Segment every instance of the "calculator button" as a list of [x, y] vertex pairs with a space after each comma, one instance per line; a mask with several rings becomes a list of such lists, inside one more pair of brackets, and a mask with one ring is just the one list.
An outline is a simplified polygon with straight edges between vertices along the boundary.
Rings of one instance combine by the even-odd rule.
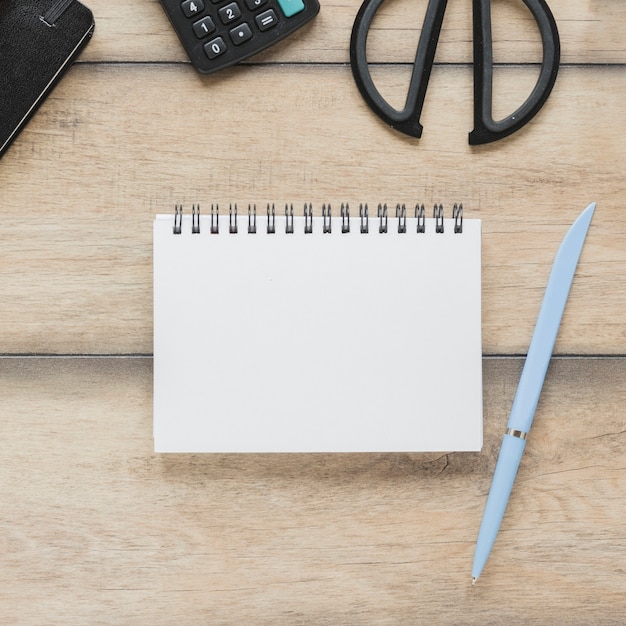
[[248, 24], [244, 22], [231, 30], [229, 34], [232, 40], [235, 45], [239, 45], [252, 38], [252, 32]]
[[207, 36], [216, 30], [216, 26], [211, 17], [207, 16], [193, 24], [193, 29], [196, 36], [201, 39]]
[[271, 9], [270, 9], [256, 16], [255, 20], [258, 27], [260, 31], [264, 31], [268, 30], [273, 27], [278, 23], [278, 19], [276, 13]]
[[256, 10], [265, 4], [266, 4], [267, 0], [245, 0], [246, 5], [250, 11], [254, 11]]
[[302, 0], [278, 0], [278, 4], [279, 4], [282, 11], [286, 17], [291, 17], [296, 14], [304, 10], [305, 6]]
[[219, 9], [218, 13], [223, 24], [228, 24], [236, 20], [241, 17], [241, 11], [239, 7], [236, 2], [231, 2], [231, 3]]
[[183, 12], [186, 17], [191, 17], [201, 12], [204, 8], [204, 3], [200, 0], [185, 0], [181, 6]]
[[204, 45], [205, 54], [206, 54], [208, 58], [212, 60], [219, 56], [225, 52], [227, 48], [224, 41], [221, 37], [217, 37]]
[[320, 10], [319, 0], [157, 0], [150, 0], [161, 5], [167, 14], [193, 66], [202, 74], [210, 74], [240, 62], [283, 40], [314, 18]]

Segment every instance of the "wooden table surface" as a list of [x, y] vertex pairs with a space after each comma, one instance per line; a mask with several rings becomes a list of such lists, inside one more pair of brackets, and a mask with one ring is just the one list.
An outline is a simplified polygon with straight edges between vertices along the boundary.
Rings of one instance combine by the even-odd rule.
[[[347, 48], [358, 0], [325, 1], [316, 20], [288, 40], [240, 66], [203, 78], [190, 67], [158, 1], [88, 0], [97, 22], [92, 42], [0, 162], [0, 419], [0, 621], [4, 624], [339, 624], [496, 623], [621, 624], [626, 622], [626, 226], [624, 167], [626, 159], [626, 3], [616, 0], [551, 0], [562, 41], [561, 69], [554, 91], [538, 116], [520, 132], [495, 144], [470, 148], [466, 137], [472, 126], [471, 2], [449, 2], [422, 118], [424, 137], [413, 140], [388, 129], [365, 105], [352, 81]], [[176, 204], [312, 203], [319, 215], [323, 202], [378, 203], [463, 203], [466, 216], [483, 219], [484, 450], [480, 453], [329, 455], [155, 455], [152, 451], [152, 218]], [[598, 204], [576, 275], [527, 448], [497, 543], [477, 587], [469, 585], [474, 545], [499, 446], [554, 254], [570, 223], [591, 200]], [[541, 50], [537, 29], [522, 1], [494, 2], [495, 117], [507, 115], [526, 98], [537, 76]], [[426, 1], [388, 0], [374, 26], [370, 48], [374, 77], [391, 101], [401, 104]]]

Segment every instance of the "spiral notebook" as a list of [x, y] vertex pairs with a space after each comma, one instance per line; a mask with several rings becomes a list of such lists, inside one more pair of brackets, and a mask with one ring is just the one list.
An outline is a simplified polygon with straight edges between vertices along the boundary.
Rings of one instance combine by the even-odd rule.
[[384, 205], [370, 215], [363, 204], [352, 215], [347, 204], [334, 214], [327, 205], [318, 216], [308, 205], [294, 215], [292, 206], [279, 212], [270, 207], [257, 214], [253, 206], [238, 214], [235, 207], [221, 213], [215, 206], [206, 215], [195, 208], [155, 217], [154, 226], [154, 451], [202, 453], [478, 451], [482, 444], [481, 277], [481, 222], [476, 219], [463, 219], [462, 209], [455, 206], [453, 218], [445, 215], [440, 204], [432, 217], [424, 217], [423, 205], [409, 212], [398, 206], [392, 216]]

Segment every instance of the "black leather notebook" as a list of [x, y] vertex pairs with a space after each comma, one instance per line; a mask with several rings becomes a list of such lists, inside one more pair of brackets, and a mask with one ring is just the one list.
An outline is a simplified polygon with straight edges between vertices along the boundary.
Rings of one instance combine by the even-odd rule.
[[91, 38], [94, 28], [93, 14], [88, 8], [75, 0], [0, 0], [0, 155], [1, 157], [24, 126]]

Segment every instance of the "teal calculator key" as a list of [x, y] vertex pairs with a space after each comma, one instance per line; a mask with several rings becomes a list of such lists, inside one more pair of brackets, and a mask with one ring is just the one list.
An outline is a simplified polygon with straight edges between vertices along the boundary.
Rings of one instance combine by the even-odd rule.
[[291, 17], [296, 14], [304, 10], [305, 6], [303, 0], [278, 0], [278, 4], [279, 4], [282, 11], [286, 17]]

